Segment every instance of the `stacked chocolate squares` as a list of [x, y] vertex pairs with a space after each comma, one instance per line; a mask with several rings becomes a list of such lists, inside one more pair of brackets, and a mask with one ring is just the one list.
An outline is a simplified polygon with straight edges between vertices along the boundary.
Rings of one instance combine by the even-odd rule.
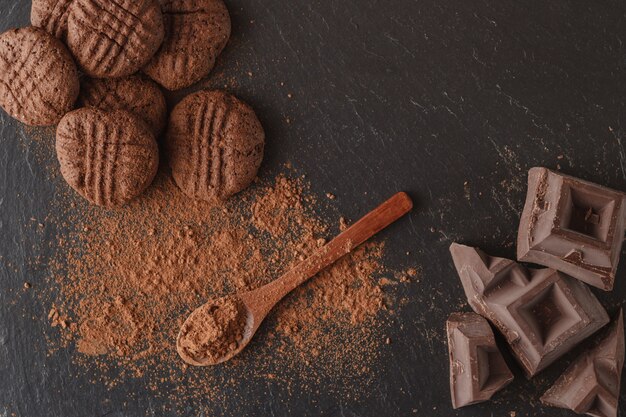
[[[545, 269], [530, 269], [512, 260], [488, 256], [479, 249], [454, 243], [449, 248], [469, 303], [475, 313], [453, 313], [447, 321], [452, 405], [457, 408], [487, 400], [512, 380], [513, 376], [499, 351], [487, 320], [503, 335], [513, 355], [530, 379], [610, 322], [606, 311], [591, 291], [589, 285], [608, 291], [612, 290], [623, 240], [626, 215], [626, 194], [542, 168], [532, 168], [529, 173], [528, 193], [518, 232], [517, 260], [543, 265]], [[594, 345], [573, 362], [541, 399], [545, 405], [570, 409], [578, 413], [601, 417], [617, 416], [621, 376], [624, 359], [624, 334], [623, 315], [621, 309], [613, 322], [596, 340]]]

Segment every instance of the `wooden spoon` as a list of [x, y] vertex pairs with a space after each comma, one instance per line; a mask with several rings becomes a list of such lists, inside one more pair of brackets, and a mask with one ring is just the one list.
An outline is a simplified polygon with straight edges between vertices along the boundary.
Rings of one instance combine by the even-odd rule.
[[[190, 365], [201, 366], [214, 365], [227, 361], [242, 351], [248, 344], [264, 319], [276, 304], [290, 292], [326, 267], [332, 264], [383, 229], [407, 213], [412, 209], [412, 201], [406, 193], [400, 192], [372, 211], [324, 246], [319, 248], [309, 257], [294, 267], [278, 279], [257, 289], [243, 293], [212, 300], [195, 310], [187, 319], [183, 325], [177, 339], [177, 350], [182, 359]], [[201, 327], [209, 320], [215, 320], [210, 317], [212, 311], [225, 303], [236, 304], [244, 316], [245, 323], [238, 341], [230, 343], [230, 348], [221, 356], [203, 355], [191, 351], [185, 339], [195, 327]]]

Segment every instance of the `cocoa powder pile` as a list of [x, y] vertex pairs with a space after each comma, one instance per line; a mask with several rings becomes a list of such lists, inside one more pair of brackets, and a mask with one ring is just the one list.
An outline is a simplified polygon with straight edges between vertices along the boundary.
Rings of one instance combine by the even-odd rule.
[[[322, 383], [324, 391], [342, 396], [365, 395], [377, 371], [376, 362], [385, 346], [385, 331], [390, 316], [389, 305], [394, 302], [393, 289], [404, 280], [404, 274], [385, 270], [382, 264], [384, 244], [376, 241], [362, 246], [290, 294], [270, 315], [246, 350], [227, 363], [211, 368], [187, 367], [176, 352], [176, 337], [183, 322], [192, 311], [209, 300], [259, 287], [275, 279], [345, 227], [346, 220], [328, 222], [322, 218], [340, 219], [327, 200], [318, 201], [308, 189], [306, 181], [288, 169], [268, 183], [257, 183], [224, 205], [218, 207], [188, 198], [177, 188], [168, 172], [160, 172], [147, 192], [123, 208], [106, 210], [91, 206], [72, 194], [58, 194], [55, 212], [48, 220], [64, 231], [55, 243], [56, 255], [50, 264], [50, 290], [41, 293], [54, 311], [49, 337], [52, 355], [60, 349], [70, 349], [78, 371], [112, 387], [132, 378], [140, 378], [155, 396], [167, 397], [174, 406], [197, 397], [198, 401], [219, 400], [222, 388], [252, 380], [279, 380], [289, 386], [297, 374], [301, 385], [317, 391]], [[219, 326], [195, 339], [196, 346], [204, 346], [220, 332]], [[323, 218], [315, 210], [328, 212]]]
[[182, 326], [178, 340], [178, 348], [184, 353], [185, 357], [193, 360], [193, 364], [208, 362], [214, 364], [232, 352], [236, 351], [243, 338], [247, 319], [246, 308], [237, 297], [230, 296], [207, 303], [196, 310]]

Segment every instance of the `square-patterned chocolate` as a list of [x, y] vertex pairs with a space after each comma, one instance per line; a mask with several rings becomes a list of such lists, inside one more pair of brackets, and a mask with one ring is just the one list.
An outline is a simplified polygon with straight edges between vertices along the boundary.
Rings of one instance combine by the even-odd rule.
[[518, 232], [517, 253], [518, 260], [535, 263], [556, 269], [596, 287], [607, 291], [612, 289], [623, 240], [626, 215], [626, 194], [542, 168], [532, 168], [529, 173], [527, 197]]
[[491, 398], [493, 394], [508, 384], [513, 380], [513, 376], [505, 362], [496, 344], [492, 330], [487, 321], [482, 317], [474, 313], [452, 313], [446, 323], [448, 341], [450, 365], [450, 385], [453, 408], [457, 408], [485, 401]]
[[579, 414], [586, 414], [594, 416], [614, 417], [618, 415], [621, 379], [625, 353], [623, 313], [621, 309], [614, 323], [607, 330], [604, 337], [597, 344], [574, 361], [548, 391], [540, 398], [545, 405], [570, 409]]
[[575, 332], [577, 327], [584, 321], [577, 311], [577, 302], [568, 295], [568, 289], [562, 280], [555, 273], [551, 276], [542, 280], [539, 284], [524, 294], [517, 300], [509, 305], [509, 311], [526, 334], [535, 338], [535, 346], [540, 347], [543, 352], [549, 351], [552, 344], [568, 332]]
[[450, 250], [470, 305], [476, 312], [491, 321], [505, 337], [512, 351], [528, 375], [532, 376], [542, 370], [583, 340], [607, 323], [609, 319], [605, 311], [588, 287], [581, 282], [553, 269], [527, 269], [512, 260], [490, 257], [478, 249], [453, 243]]

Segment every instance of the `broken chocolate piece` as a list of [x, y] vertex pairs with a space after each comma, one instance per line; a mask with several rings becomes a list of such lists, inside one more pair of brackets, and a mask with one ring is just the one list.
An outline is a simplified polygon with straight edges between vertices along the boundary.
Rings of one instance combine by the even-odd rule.
[[605, 311], [588, 287], [581, 282], [553, 269], [527, 269], [512, 260], [488, 256], [478, 249], [453, 243], [450, 248], [454, 262], [470, 305], [474, 311], [491, 321], [505, 337], [515, 356], [529, 377], [534, 375], [545, 368], [580, 342], [608, 323], [609, 319]]
[[529, 172], [527, 197], [518, 232], [517, 253], [518, 260], [535, 263], [559, 270], [591, 285], [606, 290], [612, 290], [624, 236], [626, 212], [626, 194], [542, 168], [532, 168]]
[[616, 417], [620, 392], [621, 375], [624, 362], [624, 334], [623, 313], [621, 309], [613, 324], [608, 330], [605, 337], [592, 349], [584, 353], [572, 363], [551, 388], [540, 399], [545, 405], [569, 409], [580, 414], [584, 413], [597, 417]]
[[498, 391], [513, 380], [513, 375], [507, 366], [496, 344], [491, 328], [485, 319], [474, 313], [452, 313], [446, 322], [450, 363], [450, 384], [452, 403], [454, 409], [488, 400]]

